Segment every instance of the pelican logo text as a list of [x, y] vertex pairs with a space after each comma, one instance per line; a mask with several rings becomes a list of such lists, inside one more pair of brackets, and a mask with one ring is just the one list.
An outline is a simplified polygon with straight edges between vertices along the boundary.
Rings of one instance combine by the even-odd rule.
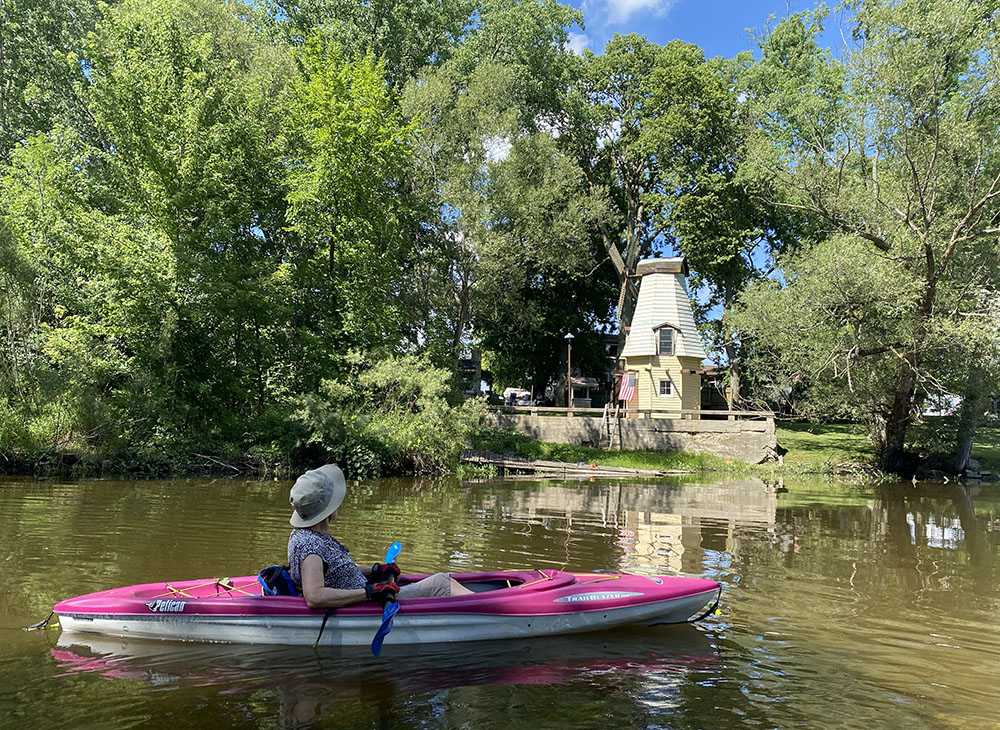
[[604, 592], [592, 592], [575, 594], [554, 599], [554, 602], [575, 602], [596, 601], [611, 600], [644, 595], [644, 593], [623, 591], [606, 591]]
[[147, 608], [153, 612], [183, 612], [186, 605], [186, 601], [156, 599], [157, 600], [146, 603]]

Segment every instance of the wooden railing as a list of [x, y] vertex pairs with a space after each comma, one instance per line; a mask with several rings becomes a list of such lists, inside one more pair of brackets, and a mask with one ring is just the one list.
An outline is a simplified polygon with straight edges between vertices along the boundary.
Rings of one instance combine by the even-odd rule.
[[773, 419], [776, 414], [772, 411], [752, 411], [730, 410], [699, 409], [697, 410], [681, 410], [680, 413], [683, 418], [690, 419], [694, 417], [715, 416], [715, 417], [726, 416], [729, 420], [733, 420], [741, 418], [746, 419], [753, 419], [762, 418]]
[[[622, 417], [648, 419], [662, 417], [691, 420], [708, 416], [717, 418], [724, 417], [728, 420], [774, 418], [775, 414], [771, 411], [708, 410], [700, 409], [629, 409]], [[489, 407], [490, 412], [540, 416], [573, 417], [577, 416], [594, 417], [603, 417], [605, 413], [604, 408], [578, 408], [535, 406], [524, 405], [520, 406], [494, 405]]]
[[586, 416], [601, 416], [605, 413], [603, 408], [584, 408], [576, 407], [572, 408], [562, 407], [530, 406], [514, 406], [498, 405], [487, 407], [490, 411], [502, 413], [512, 413], [529, 414], [535, 416], [542, 415], [563, 416], [567, 416], [571, 417], [575, 415]]

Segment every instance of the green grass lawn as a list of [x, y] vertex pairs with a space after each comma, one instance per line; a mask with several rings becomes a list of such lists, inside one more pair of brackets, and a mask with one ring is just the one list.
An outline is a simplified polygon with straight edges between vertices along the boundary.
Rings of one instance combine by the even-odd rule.
[[839, 464], [871, 464], [875, 457], [864, 426], [859, 424], [826, 424], [778, 422], [776, 426], [778, 444], [789, 451], [784, 456], [785, 465], [794, 470], [824, 472]]
[[1000, 473], [1000, 427], [992, 426], [988, 428], [980, 428], [977, 433], [977, 438], [971, 455], [980, 462], [984, 470], [990, 471], [994, 473]]
[[626, 467], [635, 469], [709, 471], [724, 469], [726, 465], [723, 460], [711, 455], [680, 451], [606, 451], [602, 449], [583, 446], [542, 442], [512, 431], [484, 429], [473, 437], [473, 448], [500, 454], [511, 454], [522, 458], [544, 460]]
[[[928, 418], [923, 422], [912, 427], [908, 433], [908, 447], [923, 451], [950, 450], [954, 444], [955, 427], [954, 418]], [[971, 456], [978, 461], [984, 470], [1000, 473], [1000, 429], [995, 424], [989, 423], [978, 427]]]
[[[822, 471], [823, 464], [872, 464], [876, 457], [862, 424], [819, 424], [778, 422], [777, 427], [778, 443], [789, 451], [785, 456], [785, 465], [791, 468], [808, 471]], [[954, 425], [947, 419], [928, 419], [924, 422], [913, 425], [908, 432], [908, 449], [923, 451], [943, 450], [947, 453], [953, 447]], [[972, 455], [986, 471], [1000, 472], [1000, 428], [992, 424], [978, 428]]]

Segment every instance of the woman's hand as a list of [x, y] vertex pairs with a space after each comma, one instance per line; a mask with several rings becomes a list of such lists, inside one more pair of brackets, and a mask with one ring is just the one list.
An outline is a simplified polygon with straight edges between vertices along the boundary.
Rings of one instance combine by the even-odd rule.
[[394, 601], [399, 590], [398, 585], [392, 580], [389, 581], [367, 584], [365, 588], [366, 599], [370, 601], [378, 601], [384, 605], [387, 601]]
[[387, 564], [376, 563], [371, 567], [370, 574], [371, 582], [376, 583], [386, 581], [394, 581], [399, 578], [401, 572], [395, 561]]

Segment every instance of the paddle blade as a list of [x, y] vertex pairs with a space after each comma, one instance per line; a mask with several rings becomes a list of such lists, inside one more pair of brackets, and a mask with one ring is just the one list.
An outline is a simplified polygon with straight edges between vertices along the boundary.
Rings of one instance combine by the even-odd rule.
[[399, 609], [399, 604], [395, 602], [391, 602], [386, 605], [383, 612], [382, 622], [373, 639], [371, 647], [374, 656], [378, 657], [380, 653], [383, 641], [392, 628], [394, 615]]
[[401, 550], [401, 543], [395, 541], [387, 550], [385, 555], [385, 559], [384, 561], [386, 564], [394, 562], [396, 558], [399, 554]]

